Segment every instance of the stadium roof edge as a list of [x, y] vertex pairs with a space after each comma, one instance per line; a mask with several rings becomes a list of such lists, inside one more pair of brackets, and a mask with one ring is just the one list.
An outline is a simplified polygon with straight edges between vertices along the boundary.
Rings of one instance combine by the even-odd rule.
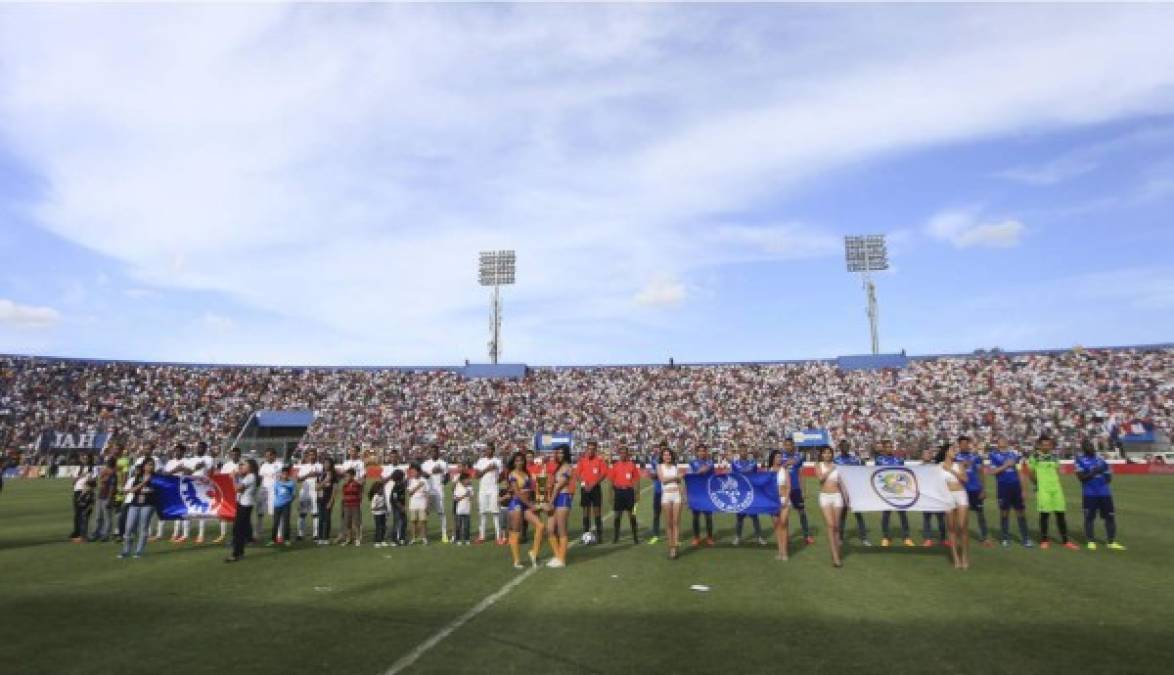
[[[0, 358], [22, 359], [55, 362], [84, 363], [98, 365], [130, 365], [213, 369], [218, 368], [234, 368], [245, 369], [268, 368], [295, 370], [355, 371], [449, 372], [459, 374], [464, 369], [464, 365], [382, 366], [240, 364], [155, 361], [82, 357], [45, 356], [22, 354], [0, 354]], [[1077, 347], [1017, 350], [1004, 350], [980, 353], [976, 352], [908, 355], [910, 361], [920, 361], [944, 358], [975, 358], [993, 355], [1004, 356], [1014, 356], [1048, 354], [1059, 354], [1071, 351]], [[807, 363], [835, 363], [837, 357], [800, 359], [747, 361], [675, 362], [674, 367], [707, 367], [749, 365], [791, 365]], [[646, 363], [547, 365], [526, 366], [531, 370], [557, 370], [580, 369], [669, 367], [667, 362]], [[1079, 346], [1083, 349], [1098, 351], [1156, 351], [1174, 348], [1174, 342], [1113, 346]]]

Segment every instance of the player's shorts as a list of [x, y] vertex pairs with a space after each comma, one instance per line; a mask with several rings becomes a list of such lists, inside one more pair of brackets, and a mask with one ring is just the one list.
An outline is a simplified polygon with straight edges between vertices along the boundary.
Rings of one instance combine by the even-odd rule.
[[794, 509], [805, 510], [805, 505], [804, 496], [802, 490], [798, 489], [793, 489], [789, 491], [788, 500]]
[[624, 511], [633, 511], [635, 505], [634, 488], [616, 488], [614, 498], [613, 510], [617, 513]]
[[479, 513], [490, 513], [495, 514], [500, 512], [500, 505], [498, 496], [495, 490], [490, 492], [482, 492], [478, 494]]
[[509, 502], [507, 506], [507, 512], [524, 512], [526, 508], [525, 504], [520, 500], [516, 498], [512, 498]]
[[573, 504], [573, 494], [562, 492], [555, 496], [553, 504], [553, 508], [557, 509], [561, 508], [566, 509], [572, 508]]
[[438, 491], [434, 492], [429, 492], [429, 505], [432, 512], [442, 515], [446, 514], [444, 495], [443, 491]]
[[821, 508], [825, 507], [844, 508], [844, 502], [842, 494], [838, 493], [825, 493], [821, 492], [819, 495], [819, 503]]
[[581, 508], [593, 507], [602, 508], [602, 492], [601, 485], [597, 484], [592, 489], [581, 488]]
[[426, 508], [409, 508], [409, 520], [412, 522], [419, 522], [427, 520], [427, 514], [428, 512]]
[[664, 491], [661, 496], [661, 501], [662, 505], [671, 504], [680, 504], [682, 501], [681, 495], [679, 491]]
[[1037, 511], [1041, 513], [1054, 513], [1066, 511], [1066, 503], [1064, 495], [1062, 491], [1058, 486], [1054, 488], [1040, 489], [1037, 494]]
[[1021, 510], [1025, 509], [1021, 485], [1017, 484], [1009, 485], [999, 484], [997, 490], [997, 498], [999, 509], [1004, 511], [1012, 509]]
[[982, 490], [968, 490], [966, 492], [969, 505], [972, 509], [982, 509], [985, 501], [982, 495]]
[[964, 490], [951, 490], [950, 493], [953, 499], [954, 508], [967, 507], [969, 506], [969, 502], [967, 492]]
[[1113, 500], [1112, 496], [1083, 496], [1083, 509], [1086, 517], [1098, 515], [1103, 519], [1113, 516], [1115, 512]]

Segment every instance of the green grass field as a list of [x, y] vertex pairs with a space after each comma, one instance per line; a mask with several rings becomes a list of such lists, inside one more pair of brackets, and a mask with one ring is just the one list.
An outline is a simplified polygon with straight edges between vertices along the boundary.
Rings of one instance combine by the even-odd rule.
[[[729, 546], [734, 518], [718, 517], [720, 545], [667, 561], [664, 545], [574, 546], [566, 570], [539, 569], [422, 655], [407, 672], [518, 672], [532, 675], [559, 672], [897, 672], [1017, 672], [1116, 673], [1171, 672], [1174, 578], [1170, 573], [1174, 478], [1125, 475], [1114, 480], [1123, 552], [975, 548], [970, 572], [954, 571], [945, 549], [863, 549], [850, 540], [844, 569], [832, 569], [822, 536], [813, 547], [795, 546], [790, 563], [775, 562], [773, 548]], [[518, 576], [504, 547], [316, 548], [250, 549], [244, 563], [225, 566], [221, 547], [155, 543], [142, 560], [117, 561], [115, 544], [72, 544], [64, 540], [70, 529], [69, 481], [10, 481], [0, 497], [0, 673], [380, 673]], [[1074, 481], [1067, 485], [1070, 526], [1080, 535], [1079, 495]], [[650, 523], [648, 499], [641, 501], [641, 525]], [[691, 584], [709, 584], [709, 594], [690, 591]], [[879, 516], [868, 516], [878, 540]], [[997, 514], [988, 503], [988, 518], [997, 528]], [[577, 513], [572, 516], [572, 534], [579, 532]]]

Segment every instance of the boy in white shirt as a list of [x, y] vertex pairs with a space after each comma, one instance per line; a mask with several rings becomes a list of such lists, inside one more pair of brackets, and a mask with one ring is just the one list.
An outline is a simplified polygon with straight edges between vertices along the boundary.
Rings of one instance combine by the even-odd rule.
[[448, 472], [448, 464], [440, 456], [439, 446], [431, 445], [430, 458], [422, 464], [421, 469], [428, 482], [428, 499], [431, 510], [440, 516], [441, 538], [442, 543], [448, 543], [447, 514], [444, 501], [444, 486]]
[[420, 467], [414, 464], [409, 467], [407, 488], [408, 498], [409, 521], [411, 526], [411, 543], [419, 542], [427, 546], [427, 512], [429, 500], [429, 494], [428, 481], [420, 476]]
[[472, 490], [469, 484], [470, 479], [468, 473], [472, 468], [467, 466], [458, 475], [456, 484], [453, 493], [456, 531], [454, 537], [454, 544], [470, 546], [471, 512]]
[[483, 456], [479, 458], [473, 468], [474, 473], [478, 480], [479, 535], [477, 543], [484, 543], [486, 531], [486, 521], [487, 517], [491, 519], [494, 527], [495, 541], [500, 544], [502, 538], [498, 515], [500, 511], [498, 492], [498, 486], [503, 468], [501, 460], [495, 457], [495, 446], [493, 442], [489, 442], [486, 446]]

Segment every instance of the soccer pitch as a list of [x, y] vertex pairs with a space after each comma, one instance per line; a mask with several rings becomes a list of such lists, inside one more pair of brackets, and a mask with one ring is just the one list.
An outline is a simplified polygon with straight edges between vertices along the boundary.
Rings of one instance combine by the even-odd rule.
[[[611, 521], [605, 519], [606, 545], [572, 547], [566, 570], [513, 571], [507, 547], [432, 545], [406, 548], [330, 547], [251, 548], [241, 564], [225, 565], [223, 548], [155, 542], [144, 559], [117, 561], [115, 544], [70, 544], [70, 481], [8, 480], [0, 497], [0, 671], [15, 673], [381, 673], [462, 618], [467, 619], [421, 655], [405, 672], [551, 673], [556, 672], [1000, 672], [1169, 672], [1174, 651], [1174, 577], [1170, 573], [1174, 477], [1118, 476], [1113, 482], [1124, 552], [974, 548], [969, 572], [954, 571], [946, 549], [861, 548], [850, 516], [845, 568], [832, 569], [819, 513], [809, 513], [818, 538], [814, 547], [798, 543], [798, 520], [793, 513], [791, 562], [776, 562], [773, 545], [732, 547], [733, 516], [717, 516], [720, 544], [668, 561], [664, 545], [632, 545], [625, 526], [620, 545], [611, 545]], [[1071, 530], [1082, 544], [1078, 486], [1069, 480], [1066, 486]], [[643, 538], [651, 519], [647, 489], [639, 507]], [[879, 515], [869, 515], [874, 543], [879, 541]], [[997, 529], [999, 519], [990, 499], [987, 519]], [[683, 533], [690, 536], [691, 515], [685, 510]], [[571, 519], [573, 536], [580, 531], [577, 511]], [[920, 514], [910, 514], [915, 533], [920, 529]], [[692, 584], [708, 585], [707, 594], [690, 590]]]

